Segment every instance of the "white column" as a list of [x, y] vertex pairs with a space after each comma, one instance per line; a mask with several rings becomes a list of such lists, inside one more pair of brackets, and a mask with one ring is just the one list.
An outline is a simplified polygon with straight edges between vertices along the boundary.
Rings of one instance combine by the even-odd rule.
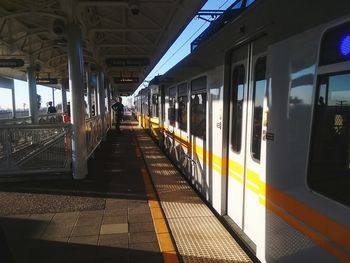
[[13, 84], [11, 91], [12, 91], [12, 101], [13, 115], [14, 120], [16, 117], [16, 109], [15, 94], [15, 89]]
[[88, 173], [87, 168], [87, 155], [86, 140], [85, 117], [84, 101], [83, 60], [83, 52], [81, 44], [81, 30], [77, 24], [72, 23], [67, 25], [68, 45], [68, 61], [69, 81], [71, 100], [70, 99], [71, 120], [73, 132], [72, 137], [72, 150], [73, 172], [73, 179], [84, 179]]
[[[107, 88], [107, 103], [108, 111], [110, 115], [109, 114], [110, 122], [108, 123], [112, 123], [113, 117], [112, 117], [114, 114], [113, 110], [111, 108], [112, 104], [111, 106], [111, 85], [110, 81], [108, 81]], [[111, 128], [110, 126], [106, 128]]]
[[34, 67], [30, 67], [28, 68], [27, 69], [27, 79], [29, 91], [29, 114], [31, 118], [32, 123], [38, 123], [38, 106], [37, 97], [36, 78], [35, 71]]
[[55, 96], [54, 91], [55, 93], [55, 89], [53, 86], [52, 88], [52, 106], [55, 106]]
[[94, 101], [95, 105], [95, 113], [96, 117], [98, 115], [100, 115], [99, 107], [98, 94], [98, 87], [97, 89], [98, 83], [98, 73], [96, 76], [97, 81], [96, 82], [96, 86], [93, 87], [94, 97], [95, 103]]
[[105, 100], [104, 81], [104, 75], [101, 69], [99, 69], [97, 74], [97, 85], [98, 95], [99, 111], [101, 118], [102, 122], [103, 132], [102, 137], [104, 141], [106, 138], [106, 133], [105, 114]]
[[66, 81], [62, 81], [61, 86], [62, 102], [62, 114], [67, 113], [67, 96], [66, 91], [68, 87], [68, 82]]
[[[88, 70], [86, 73], [86, 79], [87, 96], [88, 112], [89, 118], [93, 117], [92, 116], [92, 101], [91, 94], [90, 83], [89, 78], [90, 80], [90, 74], [91, 74]], [[96, 108], [95, 111], [96, 113]]]

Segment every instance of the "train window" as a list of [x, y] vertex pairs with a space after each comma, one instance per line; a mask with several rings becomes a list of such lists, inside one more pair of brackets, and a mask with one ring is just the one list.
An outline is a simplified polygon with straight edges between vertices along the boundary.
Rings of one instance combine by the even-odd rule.
[[170, 125], [175, 126], [175, 103], [176, 89], [177, 88], [173, 87], [169, 89], [169, 102], [168, 115], [168, 119], [170, 123]]
[[141, 97], [142, 103], [141, 108], [142, 106], [142, 114], [148, 115], [149, 114], [148, 109], [148, 96], [146, 95], [142, 95]]
[[198, 94], [193, 94], [191, 97], [191, 133], [192, 135], [203, 139], [204, 140], [206, 136], [206, 93], [200, 93]]
[[152, 117], [159, 117], [159, 94], [153, 94], [152, 97]]
[[324, 35], [321, 46], [320, 61], [319, 63], [321, 66], [336, 63], [338, 63], [350, 60], [350, 22], [341, 25], [333, 28], [327, 31]]
[[251, 141], [252, 139], [252, 145], [251, 150], [253, 158], [259, 161], [261, 156], [261, 147], [262, 129], [263, 107], [266, 85], [266, 56], [258, 59], [255, 65], [254, 74], [253, 104], [254, 105], [253, 112], [253, 121], [252, 136]]
[[242, 127], [243, 109], [244, 84], [245, 82], [245, 69], [244, 65], [239, 65], [234, 68], [232, 76], [232, 90], [231, 99], [233, 107], [232, 118], [231, 139], [231, 143], [232, 149], [236, 152], [240, 152], [241, 150]]
[[350, 184], [350, 88], [350, 72], [342, 72], [342, 73], [322, 75], [318, 77], [317, 93], [314, 112], [314, 118], [308, 180], [308, 183], [311, 189], [333, 199], [350, 206], [350, 193], [347, 188]]
[[206, 92], [207, 84], [207, 80], [205, 76], [191, 81], [191, 88], [192, 92], [191, 99], [191, 109], [190, 114], [191, 134], [204, 140], [206, 137], [206, 104], [207, 96]]
[[206, 80], [207, 82], [206, 77], [203, 77], [196, 79], [191, 82], [191, 90], [195, 92], [196, 91], [202, 90], [206, 90], [206, 83], [207, 85]]
[[187, 87], [187, 83], [185, 83], [178, 86], [178, 113], [177, 118], [178, 116], [179, 129], [186, 131], [187, 129], [187, 105], [188, 99], [187, 92], [188, 94]]

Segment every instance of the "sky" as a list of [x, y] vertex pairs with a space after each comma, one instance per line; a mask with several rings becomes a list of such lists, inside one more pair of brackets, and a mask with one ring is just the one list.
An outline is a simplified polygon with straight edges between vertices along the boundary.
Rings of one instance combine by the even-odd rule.
[[[146, 78], [144, 83], [138, 87], [136, 94], [141, 89], [154, 77], [164, 73], [190, 53], [190, 44], [201, 32], [209, 26], [209, 23], [201, 19], [195, 18], [188, 24], [186, 28], [165, 54], [159, 62]], [[28, 87], [27, 82], [15, 80], [15, 87], [16, 109], [29, 108]], [[208, 0], [202, 9], [207, 10], [224, 10], [236, 0]], [[0, 87], [0, 109], [12, 109], [12, 104], [11, 91]], [[52, 92], [52, 87], [37, 85], [37, 92], [42, 98], [42, 107], [46, 107], [46, 103], [49, 101], [53, 101]], [[61, 103], [62, 99], [60, 90], [56, 89], [54, 92], [55, 96], [55, 105]], [[248, 0], [249, 4], [255, 0]], [[69, 94], [67, 94], [67, 99], [69, 102]]]

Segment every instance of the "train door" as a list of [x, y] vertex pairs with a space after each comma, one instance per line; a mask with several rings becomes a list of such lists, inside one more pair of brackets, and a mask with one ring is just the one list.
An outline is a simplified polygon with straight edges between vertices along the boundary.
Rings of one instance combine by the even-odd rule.
[[264, 39], [259, 40], [245, 45], [233, 51], [231, 62], [230, 95], [230, 110], [228, 172], [227, 214], [248, 237], [255, 243], [262, 239], [262, 232], [265, 227], [265, 209], [263, 205], [265, 192], [264, 185], [265, 180], [266, 142], [262, 137], [266, 132], [266, 127], [263, 119], [266, 115], [267, 109], [265, 94], [266, 90], [266, 56], [262, 54], [266, 51], [266, 45]]
[[192, 146], [192, 158], [193, 162], [192, 166], [192, 182], [199, 191], [205, 195], [207, 191], [206, 178], [206, 134], [207, 136], [206, 127], [207, 103], [207, 81], [206, 77], [201, 77], [191, 81], [190, 113], [190, 139]]

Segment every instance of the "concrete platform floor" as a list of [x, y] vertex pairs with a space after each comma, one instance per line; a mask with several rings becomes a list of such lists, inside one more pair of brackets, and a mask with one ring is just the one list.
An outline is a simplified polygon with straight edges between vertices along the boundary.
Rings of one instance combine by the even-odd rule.
[[[107, 139], [96, 152], [94, 158], [89, 161], [89, 174], [87, 179], [80, 181], [67, 180], [30, 182], [0, 183], [0, 223], [4, 234], [0, 236], [1, 262], [30, 263], [77, 262], [119, 262], [123, 263], [142, 262], [163, 262], [156, 236], [140, 170], [140, 164], [136, 156], [131, 130], [125, 129], [121, 135], [117, 135], [114, 129], [110, 131]], [[6, 259], [6, 245], [11, 253], [12, 258]]]

